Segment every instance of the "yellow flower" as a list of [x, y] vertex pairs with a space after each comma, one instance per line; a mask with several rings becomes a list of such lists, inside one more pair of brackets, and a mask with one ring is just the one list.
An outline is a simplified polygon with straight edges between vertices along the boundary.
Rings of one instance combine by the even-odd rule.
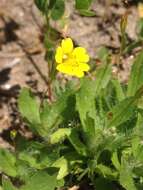
[[90, 68], [88, 64], [87, 63], [89, 60], [89, 56], [86, 51], [85, 48], [79, 47], [74, 48], [73, 44], [72, 39], [68, 38], [64, 39], [63, 39], [61, 43], [61, 46], [58, 47], [56, 51], [55, 59], [57, 63], [56, 69], [61, 72], [69, 75], [78, 77], [80, 78], [84, 76], [84, 72], [89, 71]]

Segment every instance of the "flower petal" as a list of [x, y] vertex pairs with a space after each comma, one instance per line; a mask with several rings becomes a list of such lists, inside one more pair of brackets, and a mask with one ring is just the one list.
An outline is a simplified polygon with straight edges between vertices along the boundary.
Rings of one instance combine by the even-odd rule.
[[86, 49], [81, 47], [78, 47], [74, 49], [73, 54], [75, 57], [78, 63], [79, 62], [85, 62], [85, 63], [89, 61], [89, 56], [86, 51]]
[[71, 66], [75, 66], [76, 64], [76, 60], [72, 58], [69, 58], [62, 63], [64, 63]]
[[58, 65], [57, 65], [56, 69], [61, 72], [71, 76], [75, 76], [79, 78], [83, 77], [84, 76], [84, 72], [77, 67], [72, 66], [68, 64], [63, 63]]
[[61, 72], [64, 73], [68, 74], [69, 75], [73, 75], [72, 67], [70, 65], [63, 63], [58, 65], [57, 65], [56, 69]]
[[62, 63], [63, 55], [63, 51], [61, 47], [59, 46], [56, 50], [56, 52], [55, 59], [57, 63]]
[[86, 49], [82, 47], [76, 47], [74, 50], [75, 55], [78, 54], [76, 55], [81, 54], [85, 54], [86, 53]]
[[84, 76], [84, 72], [79, 69], [76, 69], [75, 74], [76, 77], [80, 78]]
[[83, 71], [89, 71], [90, 70], [90, 66], [86, 63], [79, 63], [79, 68]]
[[63, 39], [61, 45], [61, 46], [63, 50], [64, 54], [68, 54], [72, 52], [73, 50], [73, 43], [71, 38], [65, 38], [67, 39]]

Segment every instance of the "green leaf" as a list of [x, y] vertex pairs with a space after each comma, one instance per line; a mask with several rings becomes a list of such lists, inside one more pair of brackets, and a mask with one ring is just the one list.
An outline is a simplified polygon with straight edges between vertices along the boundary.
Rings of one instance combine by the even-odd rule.
[[34, 0], [37, 7], [40, 11], [47, 14], [48, 12], [48, 10], [49, 0]]
[[41, 117], [42, 127], [44, 128], [45, 132], [45, 136], [49, 135], [49, 131], [54, 129], [56, 127], [63, 121], [65, 116], [64, 117], [65, 112], [68, 112], [68, 114], [72, 114], [68, 110], [67, 111], [68, 101], [70, 97], [74, 92], [74, 89], [67, 89], [66, 91], [61, 94], [57, 101], [50, 105], [48, 103], [44, 105], [43, 110], [41, 110]]
[[123, 91], [123, 89], [119, 81], [115, 79], [111, 81], [113, 82], [112, 83], [115, 89], [116, 93], [116, 94], [118, 101], [121, 101], [125, 99], [125, 95]]
[[40, 165], [41, 164], [37, 163], [36, 155], [34, 158], [34, 155], [27, 154], [29, 153], [26, 151], [24, 153], [24, 151], [19, 154], [19, 159], [23, 161], [25, 161], [32, 167], [38, 169], [40, 169]]
[[57, 176], [57, 180], [61, 180], [62, 179], [67, 175], [68, 175], [69, 171], [68, 173], [68, 161], [63, 157], [59, 158], [52, 166], [53, 167], [60, 168]]
[[131, 54], [134, 49], [140, 47], [142, 45], [142, 41], [140, 40], [136, 41], [131, 42], [128, 46], [126, 46], [123, 53], [126, 54]]
[[143, 121], [143, 117], [142, 113], [139, 112], [138, 114], [137, 121], [136, 125], [135, 130], [137, 133], [138, 134], [142, 133], [143, 131], [142, 125]]
[[22, 160], [20, 160], [18, 159], [16, 164], [17, 166], [17, 171], [19, 179], [20, 180], [25, 181], [29, 180], [29, 176], [30, 177], [35, 173], [35, 169], [37, 168], [34, 168], [30, 167], [28, 163], [26, 161]]
[[44, 136], [45, 132], [44, 128], [43, 127], [42, 125], [41, 127], [40, 112], [40, 106], [36, 99], [30, 91], [29, 89], [25, 88], [23, 88], [18, 99], [18, 104], [19, 110], [24, 119], [28, 122], [28, 126], [32, 131], [41, 135], [42, 136]]
[[87, 117], [87, 115], [92, 118], [95, 119], [96, 115], [95, 103], [95, 99], [103, 89], [107, 86], [111, 76], [111, 64], [109, 64], [105, 62], [101, 67], [97, 69], [96, 79], [95, 81], [91, 81], [91, 80], [84, 78], [86, 79], [81, 80], [81, 87], [76, 95], [76, 105], [78, 112], [79, 112], [81, 121], [85, 131], [86, 129], [86, 124], [85, 124]]
[[106, 63], [106, 62], [103, 64], [98, 68], [97, 67], [96, 76], [96, 82], [95, 80], [96, 84], [95, 82], [94, 92], [97, 94], [99, 94], [101, 90], [105, 88], [110, 80], [111, 76], [112, 66], [110, 63]]
[[122, 54], [125, 49], [127, 44], [127, 40], [126, 33], [127, 23], [128, 19], [126, 14], [124, 14], [121, 18], [120, 24], [121, 36], [121, 49], [120, 50]]
[[49, 0], [49, 7], [51, 10], [54, 6], [56, 2], [56, 0]]
[[139, 37], [142, 41], [143, 37], [143, 18], [140, 18], [137, 24], [138, 32]]
[[50, 136], [50, 143], [53, 144], [59, 143], [59, 142], [63, 140], [71, 134], [71, 128], [61, 128], [59, 129]]
[[108, 166], [101, 164], [99, 164], [97, 165], [95, 170], [99, 173], [102, 174], [103, 177], [107, 177], [111, 179], [116, 179], [117, 177], [117, 172], [116, 172], [109, 167], [106, 167]]
[[117, 170], [120, 170], [120, 162], [119, 161], [117, 152], [115, 152], [112, 154], [112, 158], [111, 159], [113, 164]]
[[127, 98], [116, 105], [111, 109], [107, 116], [108, 118], [108, 127], [117, 126], [118, 126], [126, 121], [131, 118], [131, 115], [132, 117], [135, 110], [135, 99], [134, 97], [130, 97], [128, 98]]
[[79, 13], [84, 16], [91, 17], [96, 15], [97, 14], [93, 11], [89, 10], [85, 10], [79, 9]]
[[54, 174], [49, 174], [48, 172], [44, 171], [38, 171], [40, 172], [36, 172], [31, 178], [28, 179], [30, 180], [26, 181], [26, 184], [19, 189], [22, 190], [55, 190], [55, 189], [57, 186], [57, 181], [55, 172]]
[[109, 57], [109, 50], [107, 48], [103, 47], [101, 47], [97, 53], [97, 55], [99, 59], [99, 61], [100, 59], [102, 63], [107, 63], [109, 60], [110, 62]]
[[76, 5], [75, 3], [76, 9], [86, 9], [84, 10], [88, 9], [92, 2], [92, 0], [75, 0]]
[[137, 137], [132, 138], [132, 150], [133, 154], [136, 159], [137, 160], [141, 162], [142, 164], [143, 162], [143, 146], [141, 142], [142, 140], [139, 136], [135, 136]]
[[[51, 166], [59, 156], [58, 152], [57, 150], [50, 147], [45, 146], [44, 144], [33, 141], [25, 143], [24, 147], [20, 149], [19, 147], [18, 153], [19, 151], [18, 157], [21, 162], [23, 162], [22, 166], [20, 166], [18, 167], [20, 173], [20, 169], [19, 168], [23, 168], [23, 173], [27, 169], [25, 165], [24, 167], [24, 163], [26, 163], [29, 167], [37, 169], [43, 169]], [[24, 142], [22, 141], [18, 142], [22, 144]]]
[[86, 147], [82, 142], [80, 139], [78, 132], [76, 129], [72, 129], [71, 133], [68, 138], [71, 143], [77, 152], [77, 153], [82, 155], [85, 156], [87, 155], [87, 151]]
[[18, 102], [19, 109], [22, 115], [26, 120], [27, 118], [27, 121], [34, 125], [36, 124], [40, 124], [41, 120], [40, 122], [39, 106], [39, 105], [36, 100], [34, 96], [31, 94], [29, 89], [23, 88], [21, 92], [19, 97]]
[[9, 179], [4, 179], [3, 177], [2, 182], [3, 187], [2, 185], [3, 189], [4, 190], [19, 190], [17, 188], [13, 186], [13, 185]]
[[136, 188], [132, 175], [133, 177], [133, 174], [131, 170], [128, 165], [128, 162], [124, 160], [126, 159], [122, 158], [121, 163], [120, 176], [119, 181], [122, 186], [127, 190], [137, 190], [137, 188]]
[[127, 92], [127, 96], [134, 96], [137, 91], [143, 84], [143, 51], [140, 52], [142, 53], [139, 53], [134, 61], [132, 68], [131, 73], [129, 80]]
[[65, 9], [65, 5], [64, 0], [56, 0], [54, 5], [51, 11], [51, 18], [54, 20], [58, 20], [63, 16]]
[[14, 155], [12, 153], [5, 149], [0, 149], [0, 171], [1, 171], [10, 176], [15, 177], [16, 177], [17, 173], [16, 163], [16, 159]]
[[95, 111], [95, 94], [94, 90], [95, 86], [95, 81], [92, 81], [86, 78], [81, 81], [81, 87], [77, 94], [76, 95], [76, 106], [80, 116], [80, 119], [84, 128], [85, 132], [86, 130], [86, 123], [87, 115], [91, 116], [92, 115], [94, 119]]

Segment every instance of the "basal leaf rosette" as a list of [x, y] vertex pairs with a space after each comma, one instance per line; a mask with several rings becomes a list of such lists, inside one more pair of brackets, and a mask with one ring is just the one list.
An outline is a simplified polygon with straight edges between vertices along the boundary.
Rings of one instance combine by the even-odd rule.
[[57, 64], [56, 69], [59, 71], [68, 75], [74, 76], [80, 78], [84, 76], [85, 72], [89, 71], [90, 68], [88, 64], [87, 64], [89, 61], [89, 56], [87, 53], [86, 49], [82, 47], [76, 47], [74, 48], [73, 42], [71, 38], [65, 38], [67, 39], [63, 39], [60, 46], [56, 49], [55, 59]]

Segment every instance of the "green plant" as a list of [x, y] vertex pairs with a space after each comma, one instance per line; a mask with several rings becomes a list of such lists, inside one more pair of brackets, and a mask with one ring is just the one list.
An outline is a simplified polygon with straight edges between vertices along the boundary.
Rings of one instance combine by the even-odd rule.
[[[49, 65], [54, 71], [50, 69], [48, 84], [53, 87], [48, 92], [52, 91], [54, 98], [40, 100], [27, 88], [22, 89], [18, 101], [19, 110], [24, 120], [29, 128], [35, 136], [32, 140], [28, 140], [18, 134], [13, 134], [13, 138], [15, 151], [11, 151], [4, 149], [0, 149], [0, 169], [3, 173], [1, 182], [3, 190], [53, 190], [56, 188], [67, 188], [73, 184], [87, 183], [96, 190], [111, 190], [122, 189], [131, 190], [142, 190], [143, 188], [143, 127], [143, 51], [136, 55], [131, 71], [128, 83], [126, 84], [122, 83], [116, 78], [112, 76], [111, 53], [105, 48], [101, 48], [97, 58], [103, 63], [90, 73], [96, 77], [93, 79], [87, 75], [79, 80], [69, 80], [66, 84], [61, 86], [61, 82], [55, 79], [56, 77], [53, 59], [50, 59]], [[36, 4], [49, 21], [49, 19], [59, 19], [63, 14], [63, 7], [64, 1], [60, 0], [55, 1], [41, 0], [35, 0]], [[123, 36], [118, 56], [124, 54], [127, 46], [125, 35], [126, 24], [122, 19], [121, 30]], [[76, 8], [82, 13], [87, 13], [91, 1], [83, 0], [76, 0]], [[52, 50], [54, 56], [54, 44], [47, 49], [47, 54]]]

